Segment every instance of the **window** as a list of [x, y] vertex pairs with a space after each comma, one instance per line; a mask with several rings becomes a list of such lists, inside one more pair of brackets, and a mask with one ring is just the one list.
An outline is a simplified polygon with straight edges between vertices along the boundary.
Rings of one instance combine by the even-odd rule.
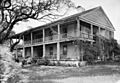
[[64, 33], [63, 38], [65, 38], [67, 37], [67, 28], [65, 28], [67, 27], [63, 28], [63, 35]]
[[49, 50], [49, 54], [52, 55], [53, 55], [53, 47], [50, 47]]
[[63, 48], [63, 55], [67, 55], [67, 45], [64, 45]]
[[53, 38], [53, 34], [51, 30], [49, 32], [49, 40], [52, 40]]

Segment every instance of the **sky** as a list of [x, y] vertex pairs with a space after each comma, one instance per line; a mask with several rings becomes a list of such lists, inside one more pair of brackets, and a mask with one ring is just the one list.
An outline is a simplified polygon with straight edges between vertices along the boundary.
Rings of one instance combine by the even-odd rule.
[[[86, 10], [96, 7], [101, 6], [107, 15], [113, 25], [115, 29], [115, 34], [114, 35], [115, 39], [117, 39], [120, 44], [120, 0], [72, 0], [75, 4], [77, 6], [82, 6]], [[31, 20], [29, 23], [20, 23], [22, 24], [18, 27], [36, 27], [40, 25], [41, 23], [40, 22]], [[23, 31], [23, 28], [19, 28], [15, 28], [15, 31], [18, 33], [22, 31]], [[24, 28], [24, 31], [26, 29], [27, 29], [29, 28]]]

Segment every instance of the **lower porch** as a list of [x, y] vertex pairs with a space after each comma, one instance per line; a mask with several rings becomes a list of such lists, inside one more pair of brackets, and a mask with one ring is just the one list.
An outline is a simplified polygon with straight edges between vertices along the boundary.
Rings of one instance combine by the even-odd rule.
[[51, 61], [54, 60], [58, 61], [59, 60], [60, 61], [61, 60], [65, 61], [63, 60], [80, 60], [81, 57], [80, 52], [79, 46], [76, 45], [72, 42], [74, 41], [71, 41], [67, 42], [62, 42], [50, 44], [41, 45], [39, 46], [25, 47], [23, 51], [24, 52], [23, 55], [25, 58], [30, 57], [36, 58], [35, 57], [39, 59], [43, 58], [51, 60]]

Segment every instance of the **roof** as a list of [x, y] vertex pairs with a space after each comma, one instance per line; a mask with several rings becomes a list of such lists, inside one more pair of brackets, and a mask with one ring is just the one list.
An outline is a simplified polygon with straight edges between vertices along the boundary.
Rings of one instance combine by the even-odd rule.
[[115, 30], [112, 24], [107, 16], [103, 10], [101, 6], [97, 7], [81, 12], [70, 16], [69, 16], [61, 19], [47, 24], [33, 28], [30, 29], [20, 33], [14, 35], [9, 38], [13, 37], [11, 38], [17, 37], [22, 34], [25, 34], [35, 30], [39, 29], [43, 27], [46, 27], [50, 25], [63, 22], [68, 21], [71, 19], [76, 19], [76, 17], [80, 17], [81, 18], [86, 19], [95, 23], [107, 26], [107, 28], [108, 26], [110, 30], [111, 28], [113, 32]]

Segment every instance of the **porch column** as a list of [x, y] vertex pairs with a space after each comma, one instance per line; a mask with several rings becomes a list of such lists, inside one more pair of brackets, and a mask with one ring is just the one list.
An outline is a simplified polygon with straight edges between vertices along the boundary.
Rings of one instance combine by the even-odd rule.
[[33, 42], [33, 36], [31, 31], [31, 45]]
[[113, 51], [112, 54], [112, 59], [115, 60], [115, 56]]
[[45, 42], [44, 44], [45, 40], [45, 29], [43, 29], [43, 57], [45, 57], [46, 48], [45, 47]]
[[33, 46], [31, 46], [31, 57], [33, 57]]
[[45, 57], [46, 50], [45, 45], [44, 43], [43, 45], [43, 57]]
[[60, 24], [58, 24], [58, 40], [60, 40]]
[[23, 36], [23, 56], [25, 59], [25, 49], [24, 44], [25, 46], [24, 41], [24, 34]]
[[99, 30], [98, 28], [99, 35], [100, 37], [100, 34], [101, 30], [100, 32], [101, 28], [99, 27], [98, 26]]
[[101, 31], [100, 32], [101, 28], [99, 27], [98, 26], [99, 30], [98, 28], [99, 36], [99, 45], [100, 57], [103, 62], [103, 55], [102, 52], [103, 54], [101, 43], [100, 33]]
[[60, 58], [60, 42], [57, 42], [57, 59], [59, 62]]
[[23, 47], [23, 52], [22, 57], [25, 58], [25, 47]]
[[43, 42], [45, 42], [45, 29], [43, 29]]
[[58, 24], [58, 35], [57, 48], [57, 59], [59, 62], [60, 58], [60, 24]]
[[[93, 25], [91, 23], [91, 30], [90, 39], [94, 40], [93, 39]], [[92, 40], [91, 43], [92, 44], [93, 44]]]
[[80, 37], [80, 22], [79, 18], [76, 18], [77, 22], [77, 37]]

